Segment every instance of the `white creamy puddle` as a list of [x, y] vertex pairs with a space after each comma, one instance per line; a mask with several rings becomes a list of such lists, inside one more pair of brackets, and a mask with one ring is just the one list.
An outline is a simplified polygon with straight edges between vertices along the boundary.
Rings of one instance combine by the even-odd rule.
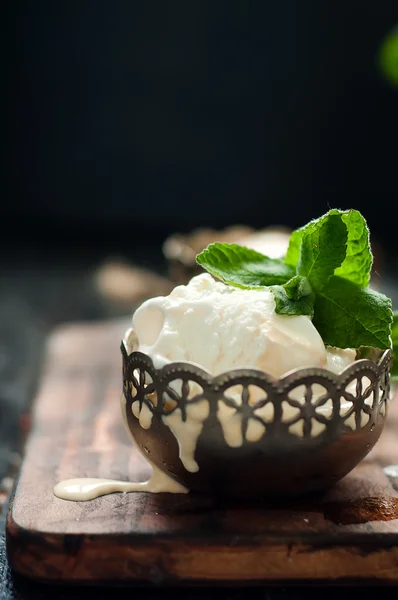
[[[139, 492], [159, 493], [163, 492], [168, 493], [187, 493], [190, 491], [162, 471], [155, 465], [144, 455], [135, 441], [128, 426], [126, 414], [126, 400], [123, 393], [121, 395], [121, 409], [123, 418], [126, 428], [133, 440], [134, 444], [145, 459], [152, 467], [152, 475], [147, 481], [141, 482], [133, 482], [96, 478], [77, 478], [64, 480], [55, 485], [53, 492], [55, 496], [63, 500], [76, 501], [87, 501], [102, 496], [120, 492], [124, 493]], [[137, 401], [132, 404], [132, 411], [139, 420], [142, 427], [147, 429], [150, 427], [152, 419], [152, 412], [145, 404], [141, 405], [143, 410], [139, 411], [139, 402]]]
[[126, 493], [131, 492], [144, 492], [159, 493], [163, 492], [172, 493], [188, 493], [189, 490], [171, 478], [166, 474], [156, 467], [152, 465], [154, 471], [148, 481], [142, 482], [132, 482], [95, 478], [80, 478], [64, 480], [57, 484], [54, 488], [54, 495], [61, 499], [73, 501], [88, 501], [104, 495], [120, 492]]

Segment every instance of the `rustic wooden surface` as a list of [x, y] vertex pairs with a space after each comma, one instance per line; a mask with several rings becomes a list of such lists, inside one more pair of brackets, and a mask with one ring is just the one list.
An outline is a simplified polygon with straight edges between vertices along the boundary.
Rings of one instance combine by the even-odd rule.
[[381, 467], [398, 463], [398, 402], [392, 403], [386, 427], [374, 451], [359, 467], [323, 497], [270, 504], [260, 501], [250, 506], [224, 504], [194, 495], [117, 494], [82, 503], [65, 502], [52, 496], [53, 485], [61, 479], [81, 476], [144, 480], [148, 474], [148, 467], [133, 446], [123, 427], [119, 406], [121, 387], [119, 344], [126, 322], [63, 327], [50, 338], [46, 363], [34, 411], [32, 428], [19, 481], [9, 513], [7, 525], [7, 545], [10, 562], [16, 571], [36, 579], [61, 582], [120, 583], [135, 581], [162, 584], [217, 582], [221, 583], [300, 582], [357, 583], [398, 583], [398, 492], [384, 474]]

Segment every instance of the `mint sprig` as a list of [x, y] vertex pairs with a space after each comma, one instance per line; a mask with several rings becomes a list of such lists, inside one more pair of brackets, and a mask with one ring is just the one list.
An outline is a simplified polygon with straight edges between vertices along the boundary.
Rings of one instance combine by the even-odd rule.
[[387, 297], [368, 288], [373, 258], [370, 245], [368, 228], [365, 220], [358, 210], [343, 211], [335, 209], [292, 233], [285, 259], [272, 259], [250, 249], [234, 244], [212, 244], [197, 256], [197, 262], [210, 273], [226, 283], [240, 288], [255, 289], [268, 286], [275, 295], [276, 313], [290, 315], [307, 315], [312, 318], [325, 344], [343, 348], [348, 347], [372, 346], [383, 349], [391, 346], [391, 333], [392, 315], [391, 302]]

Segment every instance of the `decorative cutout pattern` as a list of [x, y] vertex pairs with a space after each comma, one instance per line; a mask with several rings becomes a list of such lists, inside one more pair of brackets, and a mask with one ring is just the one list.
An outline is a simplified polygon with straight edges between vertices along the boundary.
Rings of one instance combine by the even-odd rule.
[[185, 363], [172, 363], [157, 371], [148, 355], [138, 352], [128, 354], [122, 342], [124, 395], [130, 412], [134, 401], [134, 414], [141, 414], [143, 404], [158, 418], [170, 415], [179, 408], [182, 421], [187, 421], [187, 407], [204, 399], [209, 402], [209, 413], [206, 419], [217, 419], [217, 414], [222, 404], [229, 408], [240, 428], [242, 443], [255, 443], [265, 436], [291, 438], [306, 440], [323, 436], [331, 440], [345, 432], [356, 431], [366, 427], [373, 428], [377, 422], [385, 417], [390, 388], [391, 351], [379, 352], [378, 362], [366, 359], [359, 359], [338, 375], [319, 368], [307, 368], [299, 369], [278, 380], [262, 372], [250, 369], [238, 369], [213, 377], [198, 367]]

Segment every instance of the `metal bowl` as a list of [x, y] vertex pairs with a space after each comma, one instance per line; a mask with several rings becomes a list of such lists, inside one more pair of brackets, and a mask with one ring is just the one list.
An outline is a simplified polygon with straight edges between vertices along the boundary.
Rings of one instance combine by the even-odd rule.
[[[390, 387], [391, 350], [363, 349], [356, 360], [339, 375], [320, 368], [297, 369], [278, 379], [263, 372], [250, 369], [232, 370], [216, 377], [189, 363], [171, 363], [158, 370], [148, 356], [138, 351], [129, 352], [122, 341], [124, 395], [127, 426], [140, 449], [156, 466], [190, 490], [214, 495], [235, 496], [295, 495], [328, 488], [348, 473], [367, 455], [379, 438], [386, 418]], [[193, 462], [182, 464], [179, 442], [169, 426], [170, 417], [175, 411], [181, 426], [188, 422], [194, 406], [200, 402], [207, 406], [197, 439]], [[225, 434], [220, 418], [220, 409], [234, 420], [235, 439], [231, 441]]]

